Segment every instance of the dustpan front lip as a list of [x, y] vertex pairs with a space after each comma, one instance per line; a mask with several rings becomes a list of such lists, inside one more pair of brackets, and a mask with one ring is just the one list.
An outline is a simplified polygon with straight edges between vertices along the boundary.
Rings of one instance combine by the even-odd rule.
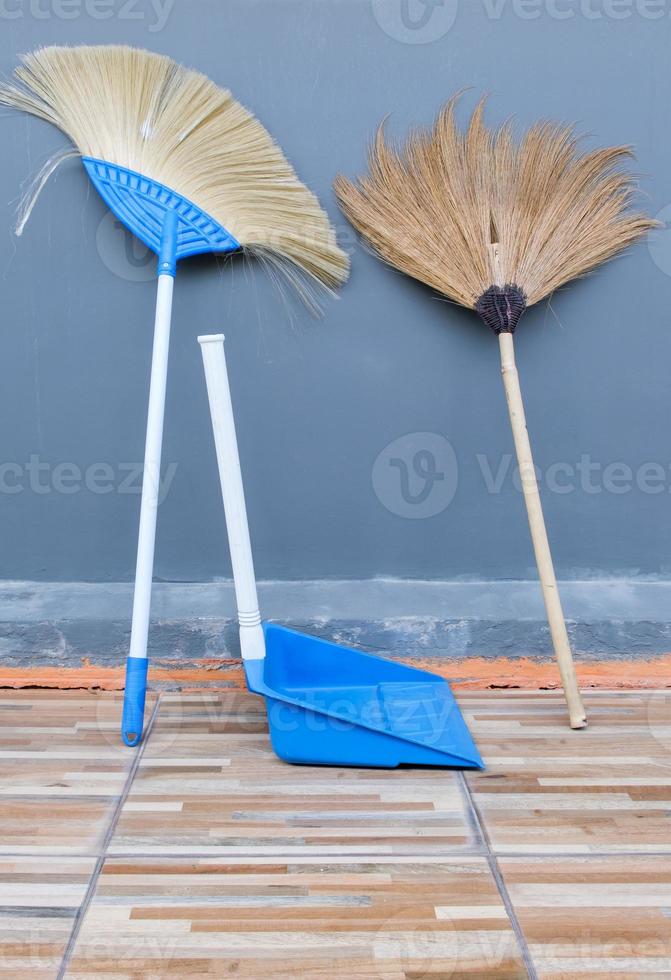
[[224, 225], [192, 200], [170, 186], [148, 175], [128, 167], [105, 159], [82, 155], [81, 159], [88, 176], [106, 205], [128, 230], [139, 239], [155, 254], [160, 255], [160, 247], [139, 225], [131, 224], [117, 209], [107, 195], [103, 193], [99, 181], [99, 176], [95, 171], [96, 166], [111, 168], [159, 187], [194, 209], [206, 220], [212, 223], [230, 243], [216, 247], [211, 244], [196, 245], [186, 251], [182, 250], [177, 258], [184, 258], [200, 254], [227, 254], [241, 250], [243, 246]]
[[[417, 668], [408, 668], [415, 672], [445, 685], [453, 701], [465, 730], [473, 748], [473, 754], [468, 756], [456, 751], [442, 749], [431, 746], [409, 735], [400, 735], [372, 725], [363, 720], [355, 720], [343, 713], [331, 710], [325, 710], [278, 689], [270, 687], [264, 680], [264, 666], [268, 659], [267, 654], [265, 659], [243, 661], [248, 689], [254, 693], [290, 704], [302, 709], [325, 715], [375, 733], [384, 735], [447, 755], [459, 760], [467, 767], [484, 768], [484, 763], [466, 723], [459, 706], [447, 680], [439, 676]], [[265, 621], [262, 624], [265, 634], [274, 629], [283, 633], [305, 637], [334, 647], [338, 645], [291, 628]], [[351, 648], [346, 648], [370, 660], [384, 661], [384, 658]]]

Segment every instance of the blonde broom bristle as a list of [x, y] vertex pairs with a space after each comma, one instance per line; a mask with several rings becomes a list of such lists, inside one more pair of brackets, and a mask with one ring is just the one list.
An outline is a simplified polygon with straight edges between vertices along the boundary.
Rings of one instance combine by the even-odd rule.
[[245, 248], [279, 263], [290, 262], [289, 279], [300, 287], [301, 274], [332, 289], [344, 281], [348, 273], [348, 258], [337, 244], [333, 228], [314, 194], [304, 186], [268, 131], [226, 90], [220, 88], [199, 72], [182, 67], [165, 56], [125, 46], [46, 47], [24, 56], [15, 73], [16, 82], [0, 86], [0, 103], [42, 117], [65, 132], [81, 154], [132, 169], [177, 191], [225, 227]]
[[483, 124], [484, 99], [479, 103], [464, 134], [457, 127], [454, 115], [457, 96], [443, 108], [432, 131], [412, 134], [400, 150], [388, 144], [381, 126], [369, 156], [370, 173], [353, 182], [339, 175], [334, 188], [346, 217], [386, 262], [467, 307], [476, 308], [479, 300], [497, 282], [492, 272], [491, 245], [498, 242], [500, 284], [514, 284], [523, 294], [527, 305], [535, 304], [570, 279], [582, 276], [646, 234], [657, 222], [628, 209], [634, 190], [633, 177], [618, 166], [632, 151], [623, 146], [579, 154], [573, 128], [545, 123], [536, 124], [517, 145], [509, 123], [492, 132]]

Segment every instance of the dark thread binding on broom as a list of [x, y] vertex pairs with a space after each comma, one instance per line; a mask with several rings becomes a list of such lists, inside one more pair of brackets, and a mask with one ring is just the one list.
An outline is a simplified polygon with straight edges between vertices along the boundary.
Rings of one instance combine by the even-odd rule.
[[497, 335], [503, 332], [513, 333], [518, 321], [526, 308], [526, 295], [519, 287], [513, 284], [507, 284], [503, 286], [492, 285], [480, 296], [475, 305], [475, 309], [483, 320]]

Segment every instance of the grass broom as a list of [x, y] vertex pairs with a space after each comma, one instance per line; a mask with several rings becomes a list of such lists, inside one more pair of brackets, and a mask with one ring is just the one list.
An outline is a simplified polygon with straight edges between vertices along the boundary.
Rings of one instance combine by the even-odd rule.
[[147, 649], [173, 287], [177, 261], [191, 255], [210, 252], [228, 253], [242, 249], [280, 266], [305, 297], [312, 283], [334, 288], [347, 277], [348, 260], [336, 243], [334, 231], [314, 195], [301, 182], [265, 128], [227, 92], [201, 74], [178, 65], [167, 57], [125, 46], [46, 47], [23, 57], [14, 81], [0, 86], [0, 102], [48, 121], [66, 133], [75, 147], [56, 155], [40, 173], [16, 231], [20, 234], [43, 184], [62, 158], [79, 154], [96, 189], [121, 222], [158, 255], [158, 285], [130, 648], [127, 664], [122, 733], [126, 745], [137, 745], [142, 735], [147, 673]]
[[531, 534], [548, 621], [572, 728], [584, 728], [587, 721], [579, 689], [549, 546], [534, 467], [514, 354], [513, 333], [523, 312], [569, 280], [585, 274], [646, 234], [657, 223], [629, 209], [634, 182], [619, 164], [631, 153], [627, 147], [606, 148], [580, 154], [573, 128], [540, 121], [516, 144], [510, 122], [491, 132], [483, 123], [484, 100], [479, 103], [464, 133], [455, 122], [456, 96], [445, 105], [431, 131], [413, 133], [401, 149], [387, 143], [381, 126], [369, 156], [370, 173], [353, 183], [340, 175], [334, 184], [341, 207], [349, 220], [385, 261], [463, 306], [474, 309], [499, 338], [503, 379]]

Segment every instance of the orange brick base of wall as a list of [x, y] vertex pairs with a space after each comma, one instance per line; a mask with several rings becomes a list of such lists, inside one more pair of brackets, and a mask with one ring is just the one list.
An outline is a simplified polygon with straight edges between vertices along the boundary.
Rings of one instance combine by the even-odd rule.
[[[552, 660], [539, 661], [529, 658], [485, 658], [471, 657], [459, 660], [427, 658], [423, 659], [408, 659], [404, 662], [433, 672], [448, 679], [454, 688], [469, 690], [499, 688], [554, 689], [559, 687], [558, 670]], [[124, 667], [104, 667], [84, 661], [80, 667], [0, 667], [0, 688], [37, 688], [122, 690], [124, 685]], [[624, 689], [641, 689], [671, 687], [671, 653], [652, 658], [598, 660], [579, 663], [577, 669], [581, 686], [585, 688]], [[184, 663], [155, 660], [150, 667], [150, 683], [175, 689], [190, 690], [217, 687], [244, 688], [244, 679], [240, 661], [211, 659]]]

